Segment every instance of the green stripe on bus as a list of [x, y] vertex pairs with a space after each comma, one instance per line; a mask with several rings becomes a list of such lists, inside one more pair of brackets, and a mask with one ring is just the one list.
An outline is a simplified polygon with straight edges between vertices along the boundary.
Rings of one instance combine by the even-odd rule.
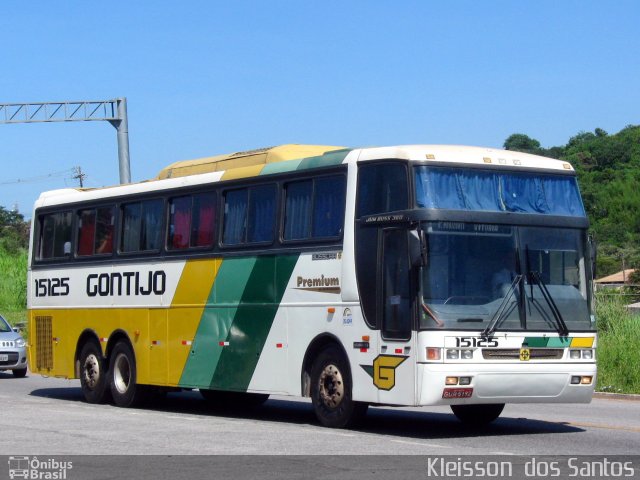
[[351, 150], [349, 149], [343, 149], [325, 153], [320, 156], [306, 158], [302, 160], [297, 170], [311, 169], [337, 165], [341, 164]]
[[230, 344], [224, 348], [210, 384], [212, 389], [246, 391], [249, 385], [288, 283], [299, 256], [299, 255], [270, 256], [259, 257], [250, 276], [234, 318], [227, 340]]
[[259, 175], [264, 175], [289, 172], [293, 171], [332, 166], [342, 164], [347, 154], [352, 150], [348, 149], [342, 149], [329, 152], [319, 156], [309, 157], [301, 159], [277, 162], [266, 164]]
[[293, 160], [278, 162], [270, 163], [265, 165], [260, 174], [261, 176], [263, 175], [289, 172], [297, 170], [299, 166], [303, 159], [299, 159], [297, 160]]
[[556, 348], [562, 348], [569, 347], [571, 343], [572, 339], [572, 337], [554, 337], [548, 339], [547, 347]]
[[567, 347], [570, 345], [572, 338], [570, 337], [526, 337], [523, 342], [523, 346], [534, 348], [543, 348], [547, 347], [552, 348], [562, 348]]
[[180, 380], [180, 385], [186, 387], [195, 387], [209, 385], [214, 372], [224, 347], [219, 344], [226, 339], [243, 293], [256, 263], [257, 257], [244, 257], [224, 260], [221, 265], [215, 282], [211, 290], [193, 342], [192, 352], [187, 361]]

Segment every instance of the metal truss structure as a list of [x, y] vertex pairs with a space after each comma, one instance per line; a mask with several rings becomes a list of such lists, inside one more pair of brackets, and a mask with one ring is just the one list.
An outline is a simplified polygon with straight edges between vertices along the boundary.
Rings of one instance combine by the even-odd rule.
[[116, 128], [117, 132], [120, 183], [131, 183], [126, 97], [111, 100], [93, 101], [75, 101], [28, 103], [0, 103], [0, 124], [27, 123], [70, 122], [83, 121], [106, 121]]

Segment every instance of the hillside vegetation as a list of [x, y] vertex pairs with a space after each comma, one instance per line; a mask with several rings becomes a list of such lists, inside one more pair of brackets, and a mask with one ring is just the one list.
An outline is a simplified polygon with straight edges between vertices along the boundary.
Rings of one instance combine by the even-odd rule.
[[599, 127], [593, 132], [581, 132], [570, 138], [566, 145], [547, 148], [541, 147], [540, 142], [523, 134], [513, 134], [503, 143], [506, 149], [526, 152], [566, 160], [575, 167], [584, 202], [591, 224], [591, 232], [598, 244], [598, 276], [604, 276], [621, 270], [624, 262], [625, 268], [640, 268], [640, 127], [630, 125], [615, 134], [610, 135]]

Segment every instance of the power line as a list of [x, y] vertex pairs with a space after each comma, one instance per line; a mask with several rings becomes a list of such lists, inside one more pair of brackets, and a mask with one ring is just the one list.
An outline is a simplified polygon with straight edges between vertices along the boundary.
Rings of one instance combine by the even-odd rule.
[[76, 173], [76, 170], [74, 168], [70, 168], [63, 171], [54, 172], [42, 175], [7, 181], [0, 182], [0, 185], [9, 185], [22, 184], [33, 183], [63, 176], [67, 176], [72, 173]]

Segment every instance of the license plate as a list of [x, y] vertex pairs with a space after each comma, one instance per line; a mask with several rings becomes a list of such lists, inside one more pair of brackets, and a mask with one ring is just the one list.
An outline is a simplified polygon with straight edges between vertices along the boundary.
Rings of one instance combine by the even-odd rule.
[[443, 391], [442, 398], [445, 399], [472, 398], [473, 388], [445, 388]]
[[4, 362], [8, 361], [8, 355], [6, 354], [0, 354], [0, 361], [4, 361]]

